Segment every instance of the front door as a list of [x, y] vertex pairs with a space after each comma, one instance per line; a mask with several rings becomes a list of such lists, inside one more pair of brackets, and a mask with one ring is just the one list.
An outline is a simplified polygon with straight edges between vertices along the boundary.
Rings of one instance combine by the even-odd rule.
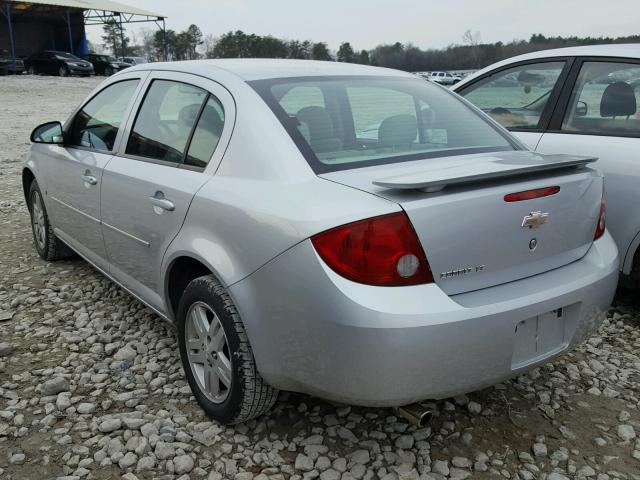
[[100, 199], [101, 183], [104, 168], [112, 157], [119, 131], [126, 112], [132, 101], [140, 80], [135, 77], [109, 85], [92, 97], [73, 117], [65, 127], [65, 145], [54, 149], [54, 157], [47, 164], [47, 195], [56, 232], [60, 238], [104, 270], [108, 266], [101, 229]]
[[110, 265], [111, 274], [128, 288], [159, 310], [163, 310], [163, 287], [160, 283], [160, 271], [162, 259], [169, 245], [181, 228], [194, 194], [212, 177], [203, 171], [213, 155], [222, 133], [228, 111], [211, 91], [222, 88], [212, 82], [185, 74], [154, 72], [148, 79], [145, 96], [137, 109], [137, 115], [130, 121], [128, 141], [121, 146], [120, 153], [109, 162], [104, 172], [102, 195], [102, 229]]
[[634, 254], [629, 249], [640, 230], [640, 209], [633, 207], [638, 206], [640, 178], [640, 62], [619, 60], [611, 61], [596, 59], [590, 60], [586, 59], [580, 61], [574, 68], [578, 73], [574, 85], [567, 84], [564, 104], [560, 105], [553, 119], [549, 130], [542, 137], [536, 150], [542, 153], [567, 153], [599, 157], [598, 162], [593, 165], [604, 173], [607, 204], [607, 227], [618, 245], [623, 272], [630, 273]]

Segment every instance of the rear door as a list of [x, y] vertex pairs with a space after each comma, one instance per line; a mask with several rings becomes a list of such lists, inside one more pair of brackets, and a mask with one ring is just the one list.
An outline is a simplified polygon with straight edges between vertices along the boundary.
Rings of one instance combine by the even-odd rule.
[[102, 196], [102, 229], [112, 275], [135, 293], [142, 297], [158, 309], [162, 308], [162, 287], [159, 283], [161, 262], [167, 247], [180, 230], [190, 204], [196, 192], [207, 182], [219, 161], [230, 136], [235, 116], [234, 102], [227, 90], [215, 82], [195, 76], [170, 72], [153, 72], [148, 78], [139, 102], [128, 122], [126, 134], [118, 155], [111, 160], [104, 173]]
[[121, 126], [141, 84], [141, 74], [124, 77], [109, 84], [93, 96], [76, 112], [65, 126], [65, 145], [52, 149], [53, 157], [46, 165], [47, 173], [47, 195], [57, 234], [82, 254], [103, 269], [107, 268], [106, 256], [101, 230], [100, 195], [103, 170], [115, 151], [122, 136]]
[[534, 150], [550, 120], [553, 109], [559, 97], [565, 79], [569, 72], [572, 60], [567, 58], [551, 58], [517, 63], [501, 67], [484, 75], [455, 91], [478, 107], [516, 135], [529, 149]]
[[576, 61], [548, 128], [536, 148], [541, 153], [561, 153], [586, 154], [599, 157], [596, 167], [605, 173], [607, 204], [607, 227], [620, 248], [623, 273], [630, 273], [634, 252], [629, 250], [640, 229], [640, 209], [632, 207], [640, 202], [640, 92], [640, 60], [613, 58], [581, 58]]

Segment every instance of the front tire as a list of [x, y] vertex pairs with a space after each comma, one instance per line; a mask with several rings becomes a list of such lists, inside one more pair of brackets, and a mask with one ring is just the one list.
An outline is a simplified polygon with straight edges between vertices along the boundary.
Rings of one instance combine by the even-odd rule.
[[250, 344], [241, 319], [231, 298], [222, 285], [212, 275], [196, 278], [188, 284], [180, 301], [177, 313], [178, 338], [182, 363], [187, 380], [198, 403], [208, 416], [224, 424], [240, 423], [265, 413], [271, 408], [277, 399], [278, 391], [266, 383], [258, 373]]
[[28, 69], [28, 74], [31, 75], [37, 75], [38, 73], [35, 67], [33, 66], [29, 66]]
[[41, 258], [48, 261], [55, 261], [70, 256], [70, 249], [56, 237], [50, 222], [39, 187], [35, 179], [31, 184], [29, 191], [28, 204], [31, 220], [32, 231], [36, 250]]
[[58, 72], [58, 73], [60, 77], [64, 77], [68, 76], [69, 72], [67, 67], [65, 66], [60, 66]]
[[106, 67], [104, 71], [105, 76], [110, 76], [114, 74], [114, 71], [112, 67]]

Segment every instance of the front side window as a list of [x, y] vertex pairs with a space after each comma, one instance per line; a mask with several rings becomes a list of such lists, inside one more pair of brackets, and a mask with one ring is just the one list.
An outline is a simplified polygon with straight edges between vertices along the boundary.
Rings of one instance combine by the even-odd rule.
[[68, 145], [79, 146], [102, 151], [109, 151], [113, 150], [115, 140], [128, 106], [137, 87], [139, 80], [134, 79], [123, 81], [110, 85], [93, 97], [76, 115], [72, 123], [68, 138]]
[[[487, 151], [510, 150], [514, 148], [509, 138], [451, 94], [432, 84], [413, 78], [375, 77], [343, 77], [278, 79], [254, 81], [250, 83], [276, 114], [316, 172], [321, 172], [442, 156]], [[295, 91], [295, 102], [291, 101]]]
[[154, 80], [148, 90], [137, 115], [126, 149], [127, 154], [174, 163], [184, 163], [200, 167], [206, 166], [214, 151], [220, 138], [224, 122], [224, 112], [219, 101], [203, 89], [192, 85], [166, 80]]
[[627, 136], [635, 136], [640, 135], [640, 113], [638, 112], [640, 103], [640, 64], [634, 64], [610, 62], [585, 62], [582, 67], [572, 93], [562, 126], [563, 131], [588, 133], [614, 136], [618, 135]]
[[561, 61], [523, 65], [500, 71], [475, 83], [458, 93], [488, 114], [505, 127], [510, 128], [537, 128], [542, 114], [566, 63]]

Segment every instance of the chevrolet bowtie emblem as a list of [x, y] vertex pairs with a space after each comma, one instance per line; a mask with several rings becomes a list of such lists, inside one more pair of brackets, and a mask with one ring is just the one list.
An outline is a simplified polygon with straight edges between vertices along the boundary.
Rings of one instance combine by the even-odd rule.
[[535, 211], [524, 217], [521, 226], [531, 228], [537, 228], [546, 223], [550, 213], [544, 213], [540, 211]]

